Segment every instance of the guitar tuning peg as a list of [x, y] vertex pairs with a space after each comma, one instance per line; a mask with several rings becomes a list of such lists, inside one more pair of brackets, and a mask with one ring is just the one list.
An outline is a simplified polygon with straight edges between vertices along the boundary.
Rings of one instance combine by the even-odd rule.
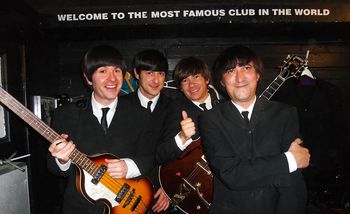
[[283, 62], [286, 63], [291, 59], [291, 57], [289, 53], [286, 58]]
[[305, 56], [305, 60], [308, 60], [309, 55], [310, 51], [308, 49]]

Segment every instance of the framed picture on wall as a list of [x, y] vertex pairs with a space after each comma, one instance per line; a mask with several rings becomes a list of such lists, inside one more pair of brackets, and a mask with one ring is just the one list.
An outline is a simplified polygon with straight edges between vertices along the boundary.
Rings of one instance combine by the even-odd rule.
[[[0, 105], [0, 143], [9, 142], [10, 140], [10, 136], [8, 112], [3, 106], [4, 105]], [[6, 83], [7, 80], [6, 75], [7, 74], [6, 67], [6, 55], [1, 53], [0, 54], [0, 87], [5, 90], [7, 90]]]

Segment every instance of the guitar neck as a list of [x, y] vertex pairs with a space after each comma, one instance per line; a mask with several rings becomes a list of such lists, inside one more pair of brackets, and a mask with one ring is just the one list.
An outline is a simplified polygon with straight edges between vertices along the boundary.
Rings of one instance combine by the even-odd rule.
[[[6, 91], [0, 86], [0, 102], [3, 103], [6, 107], [12, 111], [34, 129], [51, 143], [55, 142], [57, 140], [61, 139], [62, 137], [44, 122], [32, 112], [29, 110]], [[90, 174], [94, 174], [98, 169], [95, 163], [89, 159], [86, 155], [76, 149], [75, 148], [70, 157], [73, 162], [81, 167]]]
[[265, 98], [266, 100], [270, 100], [271, 98], [281, 86], [286, 80], [286, 78], [284, 78], [280, 75], [278, 75], [269, 85], [261, 94], [259, 97], [260, 98]]

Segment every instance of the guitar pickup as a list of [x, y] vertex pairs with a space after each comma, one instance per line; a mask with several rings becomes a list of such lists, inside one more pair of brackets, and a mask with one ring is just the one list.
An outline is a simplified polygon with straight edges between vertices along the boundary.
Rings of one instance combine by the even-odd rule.
[[97, 185], [107, 170], [107, 167], [105, 165], [101, 165], [98, 170], [93, 177], [91, 181], [93, 184]]
[[141, 196], [138, 196], [135, 201], [132, 207], [131, 208], [132, 213], [137, 207], [141, 200]]
[[123, 205], [123, 209], [124, 208], [129, 205], [131, 201], [135, 194], [135, 189], [133, 189], [127, 199]]
[[123, 185], [119, 191], [116, 195], [115, 200], [116, 201], [119, 203], [121, 202], [127, 193], [130, 189], [130, 185], [126, 183], [124, 184]]

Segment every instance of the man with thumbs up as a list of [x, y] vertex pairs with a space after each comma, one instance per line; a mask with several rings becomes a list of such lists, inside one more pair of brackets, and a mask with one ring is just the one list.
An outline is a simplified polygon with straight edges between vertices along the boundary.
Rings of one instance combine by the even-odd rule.
[[200, 137], [198, 126], [198, 118], [201, 113], [212, 108], [218, 101], [218, 97], [210, 95], [208, 86], [210, 81], [210, 73], [206, 64], [200, 59], [193, 57], [188, 57], [180, 60], [175, 68], [174, 75], [174, 80], [184, 95], [177, 98], [169, 104], [161, 139], [157, 147], [156, 159], [159, 163], [164, 164], [177, 158], [184, 149]]

